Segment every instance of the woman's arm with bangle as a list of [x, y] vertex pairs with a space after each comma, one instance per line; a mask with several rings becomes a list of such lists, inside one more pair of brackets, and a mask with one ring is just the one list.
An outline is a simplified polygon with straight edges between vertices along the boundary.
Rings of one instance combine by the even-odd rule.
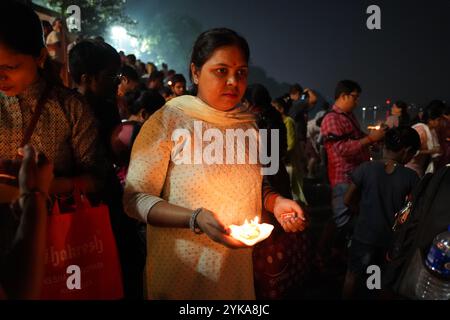
[[0, 282], [5, 294], [11, 299], [35, 299], [39, 298], [40, 290], [44, 273], [45, 245], [46, 244], [47, 208], [48, 191], [50, 182], [52, 178], [53, 167], [44, 156], [40, 156], [37, 164], [34, 150], [27, 145], [24, 149], [25, 155], [19, 175], [19, 180], [21, 195], [19, 202], [22, 212], [19, 225], [13, 245], [2, 266], [0, 272]]
[[44, 267], [47, 217], [48, 213], [47, 208], [47, 202], [48, 196], [40, 192], [31, 192], [22, 196], [20, 200], [22, 211], [22, 215], [21, 219], [12, 248], [5, 260], [3, 268], [1, 282], [4, 290], [9, 299], [38, 299], [44, 273]]

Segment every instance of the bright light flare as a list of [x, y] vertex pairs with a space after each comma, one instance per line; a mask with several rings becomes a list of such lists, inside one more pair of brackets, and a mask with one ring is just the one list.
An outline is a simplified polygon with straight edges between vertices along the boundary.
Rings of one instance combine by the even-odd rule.
[[112, 27], [111, 28], [111, 34], [112, 38], [118, 40], [122, 40], [126, 38], [127, 37], [127, 33], [126, 29], [120, 26], [114, 26]]

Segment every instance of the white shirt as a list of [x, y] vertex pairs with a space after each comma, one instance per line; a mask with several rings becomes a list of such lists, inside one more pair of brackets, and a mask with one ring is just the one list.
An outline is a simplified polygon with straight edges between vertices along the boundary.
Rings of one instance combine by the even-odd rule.
[[[61, 33], [54, 30], [47, 36], [46, 44], [49, 45], [57, 44], [57, 43], [62, 41]], [[63, 62], [63, 58], [62, 45], [59, 46], [61, 47], [54, 49], [48, 49], [49, 55], [52, 60], [56, 60], [60, 62]]]

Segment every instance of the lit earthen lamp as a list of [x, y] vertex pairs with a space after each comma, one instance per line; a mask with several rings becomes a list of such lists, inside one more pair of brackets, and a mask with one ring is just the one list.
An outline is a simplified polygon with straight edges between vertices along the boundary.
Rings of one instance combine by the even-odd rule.
[[252, 246], [259, 242], [264, 240], [269, 237], [274, 227], [273, 225], [265, 223], [261, 224], [259, 223], [259, 219], [260, 218], [256, 217], [249, 223], [246, 219], [243, 225], [238, 226], [236, 225], [230, 225], [231, 232], [231, 236], [236, 239], [249, 246]]
[[380, 130], [381, 126], [379, 125], [375, 126], [368, 126], [368, 130]]

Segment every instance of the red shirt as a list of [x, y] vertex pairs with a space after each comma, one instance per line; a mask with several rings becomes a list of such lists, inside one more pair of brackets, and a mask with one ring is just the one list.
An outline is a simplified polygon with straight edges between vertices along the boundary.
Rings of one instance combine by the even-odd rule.
[[438, 168], [440, 168], [446, 165], [446, 164], [450, 163], [450, 121], [448, 118], [442, 117], [441, 121], [441, 125], [437, 133], [439, 140], [439, 144], [440, 142], [442, 156], [441, 156], [439, 161]]
[[327, 152], [328, 162], [328, 174], [331, 186], [334, 187], [337, 183], [350, 183], [350, 175], [352, 171], [362, 163], [370, 160], [369, 152], [368, 148], [362, 145], [359, 140], [367, 135], [361, 131], [359, 124], [353, 113], [345, 113], [338, 107], [334, 105], [331, 112], [326, 115], [321, 124], [321, 134], [324, 140], [324, 145]]

